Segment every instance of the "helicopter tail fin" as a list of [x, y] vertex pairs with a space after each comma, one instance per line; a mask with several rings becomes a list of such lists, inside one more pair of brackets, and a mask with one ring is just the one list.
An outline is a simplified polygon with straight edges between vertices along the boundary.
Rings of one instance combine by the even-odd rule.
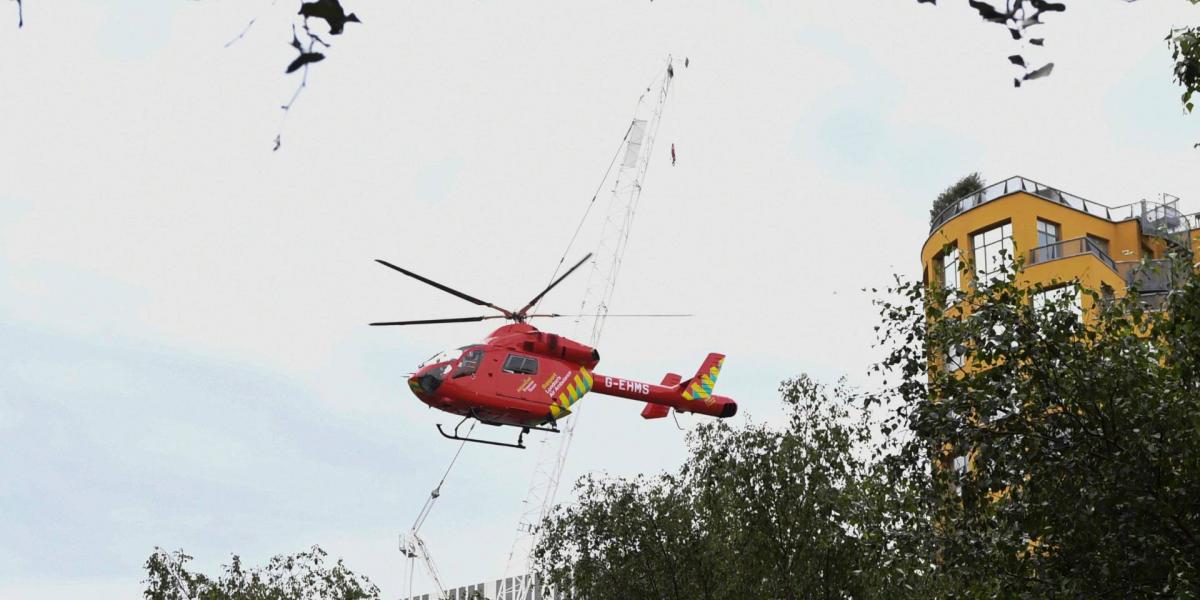
[[[670, 407], [664, 405], [647, 403], [641, 412], [641, 416], [645, 419], [655, 419], [667, 417]], [[663, 379], [661, 385], [665, 387], [676, 387], [681, 381], [681, 376], [674, 373], [667, 373]]]
[[683, 398], [687, 400], [707, 400], [712, 397], [712, 391], [717, 381], [725, 356], [718, 353], [710, 353], [694, 377], [685, 382], [681, 385]]

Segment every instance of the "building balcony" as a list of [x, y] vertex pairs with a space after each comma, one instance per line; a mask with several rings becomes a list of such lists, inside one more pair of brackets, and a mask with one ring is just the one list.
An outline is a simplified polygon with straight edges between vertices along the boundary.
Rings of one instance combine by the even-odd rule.
[[1031, 250], [1029, 256], [1029, 262], [1030, 266], [1059, 259], [1088, 254], [1093, 255], [1115, 272], [1121, 273], [1116, 262], [1092, 239], [1085, 237], [1080, 237], [1038, 247]]
[[1128, 288], [1137, 289], [1142, 296], [1165, 294], [1176, 288], [1176, 274], [1172, 268], [1171, 261], [1166, 259], [1138, 261], [1125, 261], [1116, 263], [1118, 272], [1122, 275]]
[[1090, 238], [1084, 237], [1065, 240], [1031, 249], [1029, 253], [1029, 266], [1082, 255], [1091, 255], [1120, 276], [1127, 289], [1136, 289], [1144, 305], [1152, 309], [1161, 308], [1167, 296], [1176, 286], [1176, 276], [1169, 259], [1138, 261], [1116, 261], [1108, 255], [1100, 245]]

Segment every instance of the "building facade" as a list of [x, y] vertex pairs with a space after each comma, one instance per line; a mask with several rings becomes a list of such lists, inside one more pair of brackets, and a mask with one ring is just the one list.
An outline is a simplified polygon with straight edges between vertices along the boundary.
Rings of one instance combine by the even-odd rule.
[[1196, 216], [1180, 212], [1177, 198], [1165, 195], [1157, 201], [1139, 201], [1114, 207], [1087, 200], [1018, 175], [1001, 181], [958, 200], [933, 218], [930, 234], [921, 251], [924, 279], [929, 283], [937, 283], [955, 289], [999, 277], [1018, 260], [1024, 264], [1018, 276], [1018, 283], [1064, 284], [1061, 288], [1046, 293], [1075, 294], [1077, 308], [1084, 316], [1094, 309], [1092, 299], [1078, 296], [1071, 282], [1106, 295], [1122, 296], [1135, 285], [1148, 306], [1159, 304], [1171, 287], [1171, 273], [1165, 262], [1169, 254], [1185, 253], [1193, 255], [1200, 253], [1200, 225]]

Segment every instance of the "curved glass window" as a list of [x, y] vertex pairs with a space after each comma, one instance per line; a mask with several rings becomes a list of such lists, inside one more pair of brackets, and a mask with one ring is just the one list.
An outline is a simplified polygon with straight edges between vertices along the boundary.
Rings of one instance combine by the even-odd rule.
[[474, 374], [477, 370], [482, 361], [483, 353], [483, 349], [473, 349], [465, 351], [458, 366], [453, 373], [452, 377], [457, 378]]
[[417, 368], [420, 369], [426, 366], [439, 363], [453, 361], [459, 354], [459, 350], [449, 350], [437, 353], [419, 364]]

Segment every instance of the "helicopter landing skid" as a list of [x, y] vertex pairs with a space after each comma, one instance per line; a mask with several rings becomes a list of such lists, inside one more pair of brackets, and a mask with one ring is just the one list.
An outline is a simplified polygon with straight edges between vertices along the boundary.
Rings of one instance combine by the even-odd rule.
[[486, 421], [477, 417], [474, 413], [465, 417], [456, 426], [452, 434], [447, 434], [442, 428], [441, 424], [435, 425], [442, 436], [453, 440], [506, 447], [522, 449], [526, 448], [523, 443], [523, 438], [525, 434], [532, 430], [559, 433], [558, 428], [552, 428], [532, 426], [527, 426], [521, 427], [521, 431], [515, 444], [467, 437], [459, 435], [459, 430], [464, 423], [473, 418], [481, 423], [494, 426], [502, 426], [506, 424]]

